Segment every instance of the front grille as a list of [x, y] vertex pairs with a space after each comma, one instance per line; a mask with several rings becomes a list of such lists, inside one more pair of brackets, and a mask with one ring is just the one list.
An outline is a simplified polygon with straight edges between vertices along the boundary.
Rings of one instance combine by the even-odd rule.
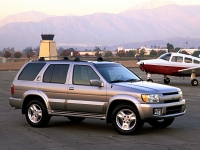
[[165, 103], [170, 103], [179, 102], [179, 99], [174, 99], [176, 100], [167, 100], [163, 102]]
[[166, 110], [166, 115], [168, 115], [172, 114], [181, 113], [182, 107], [182, 105], [180, 105], [178, 106], [167, 107]]
[[163, 93], [162, 92], [163, 96], [169, 95], [180, 94], [177, 92], [171, 92], [169, 93]]

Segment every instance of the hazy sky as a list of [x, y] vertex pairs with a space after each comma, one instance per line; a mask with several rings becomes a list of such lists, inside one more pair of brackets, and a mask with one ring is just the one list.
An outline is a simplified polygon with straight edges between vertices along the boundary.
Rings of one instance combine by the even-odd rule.
[[[82, 15], [91, 14], [97, 12], [118, 13], [131, 7], [137, 4], [147, 1], [148, 0], [0, 0], [0, 20], [4, 18], [9, 15], [17, 13], [30, 11], [32, 10], [44, 12], [49, 15], [56, 15], [56, 16], [69, 14]], [[186, 5], [187, 4], [199, 4], [200, 6], [200, 0], [170, 0], [178, 4]]]

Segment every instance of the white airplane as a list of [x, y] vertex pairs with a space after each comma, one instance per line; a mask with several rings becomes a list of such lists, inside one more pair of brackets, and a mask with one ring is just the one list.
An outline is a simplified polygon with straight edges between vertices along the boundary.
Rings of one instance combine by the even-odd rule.
[[154, 81], [151, 78], [151, 74], [160, 74], [164, 75], [164, 83], [167, 84], [171, 81], [170, 80], [167, 76], [173, 76], [186, 77], [190, 77], [191, 81], [191, 83], [193, 86], [197, 86], [198, 84], [198, 80], [194, 78], [200, 76], [200, 58], [194, 57], [193, 56], [179, 53], [165, 53], [156, 59], [146, 60], [140, 60], [136, 57], [137, 61], [138, 60], [137, 64], [138, 64], [141, 70], [147, 73], [147, 81], [152, 82]]

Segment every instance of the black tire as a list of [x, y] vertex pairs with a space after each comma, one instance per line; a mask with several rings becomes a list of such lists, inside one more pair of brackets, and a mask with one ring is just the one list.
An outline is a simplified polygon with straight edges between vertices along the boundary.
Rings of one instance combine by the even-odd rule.
[[26, 107], [26, 111], [25, 113], [27, 122], [32, 126], [35, 127], [43, 127], [47, 125], [49, 123], [51, 116], [49, 116], [45, 105], [42, 101], [38, 99], [33, 99], [35, 100], [31, 100]]
[[193, 79], [192, 81], [191, 79], [191, 83], [193, 86], [197, 86], [198, 84], [198, 80], [197, 79]]
[[165, 78], [163, 79], [165, 80], [163, 80], [165, 84], [169, 84], [170, 83], [170, 79], [167, 77]]
[[153, 82], [153, 80], [151, 79], [147, 79], [148, 82]]
[[86, 118], [80, 117], [75, 117], [69, 116], [67, 117], [70, 121], [74, 122], [79, 123], [77, 122], [81, 122]]
[[145, 122], [141, 120], [137, 110], [132, 106], [128, 104], [120, 104], [114, 109], [111, 116], [111, 120], [113, 128], [119, 133], [125, 135], [135, 134], [139, 132], [142, 128], [144, 123]]
[[165, 128], [172, 124], [175, 118], [169, 118], [169, 119], [155, 120], [148, 121], [148, 122], [152, 127], [157, 128]]

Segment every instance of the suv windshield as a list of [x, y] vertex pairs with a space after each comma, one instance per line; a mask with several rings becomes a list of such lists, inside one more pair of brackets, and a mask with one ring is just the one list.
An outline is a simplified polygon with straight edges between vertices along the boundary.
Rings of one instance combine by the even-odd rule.
[[95, 64], [95, 66], [100, 73], [105, 79], [106, 81], [110, 83], [123, 82], [134, 82], [141, 81], [141, 79], [129, 70], [123, 66], [119, 64]]

